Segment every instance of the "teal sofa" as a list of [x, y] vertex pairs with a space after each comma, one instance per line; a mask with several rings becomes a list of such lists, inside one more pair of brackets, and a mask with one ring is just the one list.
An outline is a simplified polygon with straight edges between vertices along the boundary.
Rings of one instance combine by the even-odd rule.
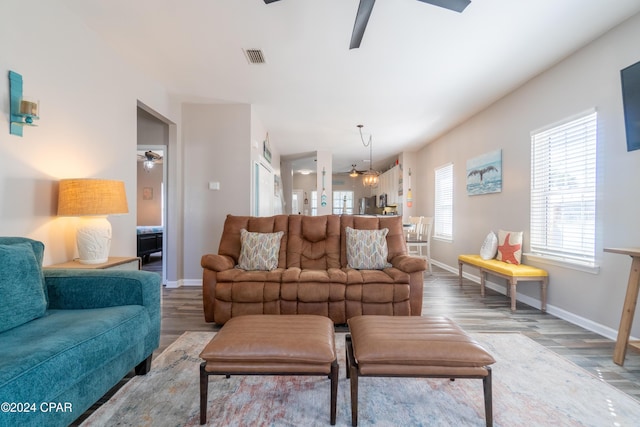
[[0, 406], [0, 426], [67, 426], [80, 416], [133, 369], [138, 374], [146, 374], [150, 368], [152, 352], [159, 346], [161, 316], [160, 303], [160, 278], [157, 274], [143, 271], [101, 270], [42, 270], [44, 246], [41, 242], [19, 237], [0, 237]]

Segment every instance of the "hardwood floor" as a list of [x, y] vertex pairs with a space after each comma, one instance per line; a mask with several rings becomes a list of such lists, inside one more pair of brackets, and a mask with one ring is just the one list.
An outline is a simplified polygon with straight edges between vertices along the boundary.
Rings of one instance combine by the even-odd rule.
[[[640, 400], [640, 351], [630, 347], [623, 367], [614, 364], [612, 358], [615, 343], [611, 340], [519, 302], [516, 313], [511, 313], [509, 298], [488, 288], [484, 299], [480, 297], [479, 285], [464, 278], [462, 288], [458, 284], [458, 276], [435, 266], [432, 275], [425, 275], [423, 315], [444, 315], [455, 321], [468, 332], [519, 332], [585, 369], [611, 385]], [[174, 289], [164, 288], [162, 294], [162, 319], [160, 347], [154, 352], [154, 358], [186, 331], [215, 331], [220, 328], [204, 321], [202, 302], [202, 291], [200, 287], [185, 287]], [[126, 378], [78, 420], [77, 424], [111, 396], [130, 378]], [[157, 266], [146, 264], [143, 269], [158, 272]]]
[[515, 313], [510, 312], [510, 300], [504, 295], [488, 289], [485, 298], [480, 297], [479, 285], [464, 278], [462, 288], [458, 284], [458, 276], [436, 267], [432, 276], [425, 276], [425, 292], [423, 306], [423, 315], [432, 314], [446, 315], [458, 323], [464, 330], [483, 332], [517, 331], [521, 333], [585, 369], [615, 387], [640, 400], [640, 351], [630, 347], [623, 367], [614, 364], [612, 360], [615, 342], [609, 339], [522, 303], [518, 302]]
[[[480, 298], [479, 285], [468, 280], [463, 280], [463, 286], [459, 288], [457, 275], [434, 266], [433, 275], [425, 275], [425, 287], [423, 309], [423, 315], [435, 314], [448, 316], [468, 332], [520, 332], [553, 351], [589, 371], [610, 384], [640, 400], [640, 351], [630, 347], [623, 367], [614, 364], [612, 360], [614, 345], [613, 341], [522, 303], [518, 303], [516, 312], [512, 314], [510, 310], [510, 303], [507, 297], [487, 288], [486, 298]], [[202, 310], [202, 293], [200, 288], [183, 287], [185, 288], [163, 290], [163, 313], [161, 343], [158, 354], [185, 331], [199, 330], [210, 331], [217, 330], [216, 326], [204, 322]]]

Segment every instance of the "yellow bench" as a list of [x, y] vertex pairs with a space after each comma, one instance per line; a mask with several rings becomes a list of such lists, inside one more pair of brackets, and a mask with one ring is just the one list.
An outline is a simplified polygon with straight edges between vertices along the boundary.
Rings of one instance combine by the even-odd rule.
[[512, 312], [516, 310], [516, 286], [519, 281], [537, 281], [541, 282], [541, 311], [546, 313], [546, 306], [548, 279], [548, 272], [542, 269], [522, 264], [515, 265], [494, 259], [486, 260], [477, 255], [459, 255], [458, 259], [459, 269], [459, 284], [462, 285], [462, 279], [463, 265], [466, 264], [479, 268], [481, 280], [480, 284], [481, 288], [481, 296], [485, 297], [485, 285], [487, 273], [501, 277], [506, 279], [508, 283], [507, 292], [507, 296], [511, 294], [511, 308]]

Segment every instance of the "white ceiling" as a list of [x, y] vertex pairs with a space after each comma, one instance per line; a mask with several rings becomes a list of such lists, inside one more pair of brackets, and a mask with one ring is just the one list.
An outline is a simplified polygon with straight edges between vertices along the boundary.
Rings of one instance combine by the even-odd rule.
[[[273, 143], [284, 156], [326, 150], [333, 152], [334, 171], [349, 170], [352, 163], [365, 170], [370, 151], [362, 145], [356, 125], [363, 124], [365, 137], [372, 134], [374, 164], [404, 151], [417, 149], [485, 107], [640, 10], [640, 0], [474, 0], [462, 14], [414, 0], [377, 0], [359, 49], [348, 49], [359, 0], [283, 0], [267, 5], [260, 0], [61, 0], [107, 43], [145, 73], [161, 82], [173, 93], [196, 102], [252, 103]], [[242, 49], [262, 49], [267, 64], [249, 64]]]

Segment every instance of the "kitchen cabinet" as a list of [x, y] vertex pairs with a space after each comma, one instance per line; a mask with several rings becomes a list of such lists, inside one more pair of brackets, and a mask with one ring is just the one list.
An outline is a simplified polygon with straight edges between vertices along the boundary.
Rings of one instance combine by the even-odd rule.
[[400, 187], [401, 170], [398, 164], [380, 175], [377, 189], [375, 191], [376, 197], [382, 194], [386, 194], [387, 198], [387, 205], [396, 205], [400, 204], [400, 196], [397, 194]]

